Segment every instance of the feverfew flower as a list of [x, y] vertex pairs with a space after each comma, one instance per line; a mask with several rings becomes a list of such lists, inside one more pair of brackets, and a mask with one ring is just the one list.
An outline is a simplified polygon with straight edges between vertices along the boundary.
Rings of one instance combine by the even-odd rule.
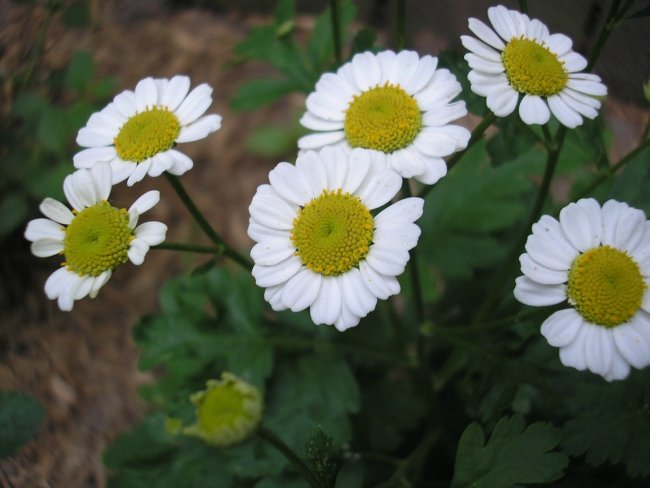
[[447, 69], [437, 69], [437, 58], [429, 56], [419, 57], [417, 53], [410, 51], [393, 52], [385, 51], [378, 54], [367, 52], [358, 54], [335, 73], [324, 73], [306, 102], [307, 111], [301, 119], [302, 126], [318, 132], [303, 137], [297, 142], [301, 150], [317, 149], [326, 146], [340, 146], [348, 149], [359, 148], [381, 152], [388, 165], [406, 179], [412, 177], [426, 184], [433, 184], [447, 173], [446, 163], [442, 158], [466, 147], [471, 134], [464, 127], [448, 124], [467, 114], [464, 101], [451, 102], [461, 91], [461, 85]]
[[388, 207], [375, 216], [370, 212], [389, 202], [401, 187], [401, 177], [387, 167], [381, 153], [359, 149], [348, 152], [341, 148], [324, 148], [319, 152], [309, 151], [299, 156], [295, 165], [280, 162], [269, 174], [270, 185], [260, 185], [250, 205], [249, 236], [257, 243], [250, 252], [255, 264], [252, 272], [258, 285], [265, 288], [265, 298], [275, 311], [289, 308], [295, 312], [309, 308], [312, 320], [317, 324], [333, 324], [341, 331], [354, 326], [375, 307], [378, 298], [385, 299], [399, 292], [400, 286], [396, 277], [403, 272], [409, 259], [408, 251], [416, 245], [421, 230], [413, 222], [421, 216], [423, 208], [422, 198], [406, 198]]
[[32, 241], [31, 250], [37, 257], [47, 257], [62, 253], [65, 260], [61, 267], [50, 276], [45, 284], [45, 292], [49, 299], [58, 299], [58, 307], [64, 311], [72, 310], [74, 302], [88, 295], [93, 299], [111, 276], [113, 269], [129, 260], [136, 265], [141, 265], [150, 246], [159, 244], [164, 241], [167, 229], [165, 224], [158, 222], [147, 222], [136, 227], [140, 215], [153, 207], [159, 200], [159, 191], [149, 191], [136, 200], [128, 210], [115, 208], [107, 201], [111, 190], [111, 169], [109, 163], [98, 163], [91, 169], [78, 170], [64, 179], [64, 193], [73, 210], [51, 198], [46, 198], [39, 207], [41, 211], [47, 218], [38, 218], [29, 222], [25, 232], [26, 239]]
[[559, 221], [546, 215], [535, 224], [526, 244], [526, 253], [520, 257], [522, 276], [517, 278], [514, 293], [519, 302], [534, 306], [554, 305], [567, 300], [571, 307], [554, 313], [542, 324], [541, 331], [551, 346], [560, 347], [560, 359], [563, 364], [581, 370], [587, 369], [602, 376], [609, 381], [624, 378], [629, 374], [630, 366], [641, 369], [650, 363], [650, 223], [641, 210], [631, 208], [626, 204], [611, 199], [601, 207], [594, 199], [584, 199], [570, 204], [561, 211]]
[[176, 144], [200, 140], [221, 127], [221, 115], [203, 115], [212, 102], [212, 88], [206, 84], [201, 84], [189, 93], [190, 81], [187, 76], [175, 76], [171, 80], [147, 78], [140, 81], [134, 91], [126, 90], [115, 97], [112, 103], [90, 117], [86, 126], [78, 132], [77, 143], [86, 148], [75, 155], [73, 161], [76, 168], [89, 168], [98, 162], [110, 162], [112, 170], [112, 184], [127, 180], [129, 186], [143, 179], [145, 175], [158, 176], [166, 171], [179, 176], [193, 167], [192, 159], [175, 149]]
[[551, 112], [564, 125], [571, 128], [581, 125], [584, 117], [594, 119], [601, 102], [593, 97], [606, 95], [607, 90], [597, 75], [580, 72], [587, 67], [587, 59], [571, 50], [572, 40], [563, 34], [550, 34], [548, 28], [538, 20], [516, 11], [499, 6], [487, 9], [493, 29], [474, 17], [469, 19], [469, 28], [479, 39], [469, 36], [461, 36], [462, 43], [471, 53], [464, 56], [472, 70], [468, 75], [472, 91], [487, 98], [487, 106], [498, 116], [503, 117], [513, 113], [519, 100], [519, 94], [523, 94], [519, 108], [519, 115], [526, 124], [547, 124]]
[[193, 394], [190, 399], [196, 408], [196, 423], [186, 427], [180, 427], [180, 422], [175, 419], [169, 419], [167, 423], [169, 431], [199, 438], [209, 444], [219, 447], [226, 447], [242, 441], [253, 433], [262, 419], [263, 405], [263, 397], [258, 389], [228, 372], [223, 372], [220, 380], [211, 379], [206, 382], [206, 389]]

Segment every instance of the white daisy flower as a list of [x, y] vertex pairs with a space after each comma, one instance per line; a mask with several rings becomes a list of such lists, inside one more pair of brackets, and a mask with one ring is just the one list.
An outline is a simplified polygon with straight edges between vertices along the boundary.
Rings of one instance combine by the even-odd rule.
[[498, 116], [503, 117], [513, 113], [519, 101], [519, 94], [523, 94], [519, 108], [519, 115], [526, 124], [547, 124], [551, 112], [564, 125], [571, 128], [581, 125], [584, 117], [594, 119], [601, 102], [594, 97], [607, 95], [607, 89], [596, 74], [580, 73], [587, 67], [587, 59], [572, 50], [572, 40], [563, 34], [550, 34], [548, 28], [538, 20], [516, 11], [498, 5], [487, 10], [493, 29], [474, 17], [469, 19], [469, 28], [478, 38], [461, 36], [462, 43], [471, 53], [466, 54], [465, 58], [472, 69], [468, 76], [472, 90], [479, 95], [486, 97], [487, 106]]
[[375, 216], [370, 212], [390, 201], [400, 189], [401, 179], [397, 173], [387, 168], [381, 154], [357, 149], [349, 153], [341, 148], [324, 148], [319, 152], [309, 151], [299, 156], [295, 166], [282, 161], [269, 174], [270, 184], [259, 186], [249, 208], [250, 216], [248, 234], [257, 244], [252, 248], [251, 255], [255, 263], [252, 273], [258, 286], [266, 288], [264, 297], [276, 311], [290, 309], [295, 312], [310, 308], [311, 317], [315, 324], [332, 324], [341, 331], [354, 326], [375, 307], [378, 298], [385, 299], [401, 290], [396, 277], [402, 273], [409, 258], [408, 251], [416, 245], [421, 230], [413, 222], [421, 216], [423, 208], [422, 198], [406, 198], [388, 207]]
[[405, 178], [413, 177], [426, 184], [434, 184], [447, 173], [447, 166], [442, 158], [466, 147], [470, 136], [468, 129], [448, 123], [468, 114], [464, 101], [451, 102], [462, 90], [454, 75], [445, 69], [437, 69], [437, 58], [429, 56], [419, 57], [417, 53], [410, 51], [393, 52], [385, 51], [378, 54], [367, 52], [358, 54], [335, 73], [324, 73], [316, 85], [316, 89], [306, 100], [307, 111], [301, 119], [301, 125], [318, 132], [303, 137], [297, 142], [301, 150], [317, 149], [326, 146], [340, 146], [348, 149], [359, 148], [381, 152], [389, 166]]
[[39, 207], [41, 211], [47, 218], [34, 219], [28, 223], [25, 233], [26, 240], [32, 241], [31, 250], [35, 256], [44, 257], [62, 254], [65, 260], [61, 268], [54, 272], [45, 283], [45, 292], [49, 299], [57, 299], [59, 308], [64, 311], [72, 310], [74, 302], [86, 296], [94, 297], [111, 276], [113, 269], [128, 260], [137, 265], [141, 265], [150, 246], [159, 244], [165, 240], [167, 226], [159, 222], [146, 222], [136, 227], [139, 217], [159, 202], [159, 191], [149, 191], [136, 200], [128, 210], [115, 208], [107, 201], [111, 190], [111, 166], [107, 163], [97, 163], [89, 170], [82, 168], [64, 179], [64, 194], [74, 210], [70, 210], [65, 205], [51, 198], [46, 198]]
[[175, 76], [171, 80], [147, 78], [140, 81], [134, 91], [127, 90], [119, 94], [101, 111], [93, 114], [85, 127], [80, 130], [77, 137], [77, 143], [86, 148], [75, 155], [73, 161], [76, 168], [89, 168], [98, 162], [111, 162], [113, 184], [126, 180], [129, 186], [143, 179], [145, 175], [159, 176], [165, 171], [179, 176], [193, 167], [191, 158], [174, 149], [177, 144], [199, 140], [220, 128], [222, 118], [218, 115], [203, 115], [212, 103], [212, 88], [206, 84], [201, 84], [188, 93], [191, 81], [185, 76]]
[[541, 331], [551, 346], [560, 347], [560, 359], [563, 364], [581, 370], [587, 369], [602, 376], [609, 381], [624, 378], [629, 374], [630, 366], [641, 369], [650, 363], [650, 221], [646, 220], [644, 212], [611, 199], [601, 207], [594, 199], [583, 199], [575, 203], [571, 203], [561, 211], [559, 221], [546, 215], [535, 224], [526, 244], [526, 252], [520, 258], [523, 275], [517, 278], [514, 296], [522, 303], [533, 306], [555, 305], [566, 300], [573, 307], [553, 313], [541, 326]]

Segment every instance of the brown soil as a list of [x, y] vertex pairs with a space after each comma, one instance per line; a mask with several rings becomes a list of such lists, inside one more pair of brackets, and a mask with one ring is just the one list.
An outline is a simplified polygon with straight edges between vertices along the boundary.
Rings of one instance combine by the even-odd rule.
[[[95, 300], [77, 301], [73, 313], [63, 313], [43, 296], [42, 284], [56, 265], [54, 260], [45, 267], [35, 259], [25, 258], [35, 270], [34, 284], [25, 291], [23, 302], [9, 310], [0, 310], [0, 389], [18, 389], [35, 395], [47, 408], [46, 421], [37, 435], [17, 456], [0, 461], [0, 485], [4, 487], [104, 487], [106, 475], [101, 460], [101, 452], [115, 437], [140, 419], [145, 409], [137, 394], [138, 387], [151, 379], [137, 370], [137, 351], [129, 331], [142, 315], [156, 311], [160, 283], [200, 264], [202, 258], [159, 251], [150, 253], [141, 268], [121, 267]], [[224, 115], [223, 128], [204, 141], [184, 145], [182, 149], [195, 161], [195, 168], [181, 179], [211, 223], [230, 244], [246, 252], [250, 244], [245, 232], [248, 220], [248, 206], [257, 185], [265, 182], [275, 161], [252, 156], [244, 144], [251, 129], [266, 124], [288, 124], [302, 108], [303, 97], [295, 96], [270, 108], [249, 113], [231, 113], [227, 104], [242, 81], [266, 75], [271, 71], [259, 64], [233, 65], [232, 49], [260, 19], [231, 12], [221, 15], [196, 9], [171, 12], [161, 7], [159, 2], [95, 1], [91, 27], [73, 31], [63, 28], [55, 16], [47, 40], [41, 73], [64, 66], [77, 48], [93, 53], [100, 75], [118, 77], [121, 89], [131, 88], [145, 76], [169, 77], [181, 72], [190, 75], [194, 85], [207, 81], [214, 89], [214, 102], [210, 112]], [[24, 63], [44, 16], [40, 7], [18, 6], [0, 0], [0, 68], [10, 71]], [[115, 189], [111, 198], [127, 207], [142, 192], [156, 188], [162, 192], [161, 202], [146, 217], [167, 223], [169, 241], [203, 242], [201, 234], [164, 178], [148, 178], [131, 190], [122, 185]], [[608, 121], [615, 134], [614, 160], [635, 145], [648, 112], [618, 104], [608, 103]], [[414, 47], [422, 52], [435, 52], [446, 44], [428, 30], [413, 36]], [[307, 28], [311, 20], [305, 17], [300, 25]]]

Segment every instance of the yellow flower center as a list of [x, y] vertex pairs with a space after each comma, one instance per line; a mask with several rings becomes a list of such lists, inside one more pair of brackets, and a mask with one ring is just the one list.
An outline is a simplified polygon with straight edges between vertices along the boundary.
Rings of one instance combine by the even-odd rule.
[[407, 146], [415, 139], [422, 127], [422, 116], [417, 102], [400, 87], [387, 83], [383, 86], [376, 86], [354, 97], [346, 112], [344, 127], [346, 138], [350, 146], [381, 151], [385, 153], [390, 153]]
[[123, 124], [114, 140], [114, 144], [118, 155], [124, 161], [139, 163], [159, 153], [171, 149], [180, 132], [180, 123], [175, 114], [164, 107], [155, 106], [133, 116]]
[[110, 270], [127, 261], [129, 246], [133, 236], [130, 226], [127, 210], [114, 208], [106, 200], [80, 211], [66, 228], [64, 240], [64, 253], [67, 268], [81, 276], [98, 276], [105, 271]]
[[564, 63], [543, 44], [539, 44], [532, 40], [521, 37], [511, 39], [502, 53], [502, 59], [509, 82], [518, 92], [539, 96], [547, 97], [559, 93], [567, 85], [568, 75], [564, 68]]
[[[181, 429], [181, 432], [186, 435], [195, 436], [215, 446], [223, 447], [231, 445], [244, 439], [253, 432], [262, 418], [263, 406], [263, 399], [259, 390], [228, 372], [224, 372], [219, 380], [208, 380], [206, 384], [207, 389], [193, 394], [190, 399], [196, 408], [197, 423]], [[178, 430], [178, 423], [173, 418], [169, 428]]]
[[615, 327], [628, 321], [637, 311], [640, 307], [646, 286], [638, 266], [627, 253], [608, 246], [601, 246], [590, 250], [579, 256], [573, 262], [569, 272], [568, 293], [569, 301], [588, 322], [607, 327]]
[[356, 266], [367, 255], [372, 239], [374, 227], [374, 221], [369, 209], [356, 197], [339, 189], [335, 191], [324, 190], [320, 196], [310, 201], [298, 214], [294, 220], [291, 238], [297, 249], [297, 254], [308, 269], [326, 276], [334, 276], [342, 274]]

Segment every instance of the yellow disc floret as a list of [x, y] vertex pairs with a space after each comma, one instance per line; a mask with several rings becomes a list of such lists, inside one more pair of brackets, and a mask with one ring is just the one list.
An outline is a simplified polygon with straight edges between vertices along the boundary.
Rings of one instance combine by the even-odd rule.
[[209, 379], [206, 383], [207, 389], [191, 395], [190, 401], [195, 405], [197, 419], [196, 423], [182, 429], [182, 434], [197, 437], [210, 444], [220, 447], [225, 447], [241, 441], [247, 437], [256, 429], [262, 418], [263, 406], [263, 397], [258, 389], [228, 372], [223, 372], [220, 380]]
[[368, 253], [372, 239], [374, 227], [374, 220], [369, 210], [358, 197], [339, 190], [333, 191], [324, 190], [320, 196], [312, 200], [300, 210], [293, 223], [291, 238], [297, 249], [297, 254], [308, 269], [326, 276], [335, 276], [346, 272], [356, 266]]
[[159, 153], [171, 149], [180, 132], [180, 123], [175, 114], [164, 107], [156, 106], [136, 114], [123, 124], [114, 140], [116, 151], [121, 160], [139, 163]]
[[105, 271], [110, 270], [127, 261], [129, 245], [133, 237], [132, 230], [129, 226], [129, 218], [126, 210], [114, 208], [107, 201], [102, 201], [93, 206], [84, 209], [77, 214], [66, 229], [64, 240], [64, 253], [67, 268], [81, 276], [98, 276]]
[[574, 261], [569, 272], [568, 293], [569, 301], [588, 322], [607, 327], [615, 327], [628, 321], [640, 308], [646, 286], [637, 263], [625, 252], [608, 246], [601, 246], [590, 250], [578, 256]]
[[507, 77], [511, 86], [519, 92], [532, 95], [548, 97], [560, 93], [565, 87], [568, 80], [568, 75], [564, 67], [564, 63], [558, 59], [557, 55], [552, 52], [544, 45], [532, 40], [521, 37], [511, 39], [502, 53], [502, 59]]
[[422, 127], [422, 116], [417, 102], [399, 86], [386, 83], [385, 85], [372, 88], [354, 97], [346, 111], [344, 128], [347, 141], [351, 147], [377, 150], [386, 153], [391, 153], [399, 149], [406, 147], [416, 138]]

